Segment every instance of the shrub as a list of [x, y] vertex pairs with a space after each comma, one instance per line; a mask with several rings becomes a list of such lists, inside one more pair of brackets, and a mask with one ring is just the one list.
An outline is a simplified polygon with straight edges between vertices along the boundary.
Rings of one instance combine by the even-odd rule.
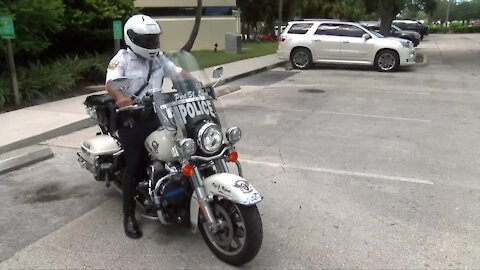
[[[30, 63], [26, 66], [17, 68], [17, 75], [20, 94], [23, 102], [28, 102], [38, 98], [54, 98], [64, 94], [74, 92], [79, 84], [86, 83], [103, 83], [105, 74], [106, 68], [111, 57], [109, 54], [91, 54], [82, 56], [65, 56], [46, 63], [42, 63], [38, 61], [34, 63]], [[0, 108], [6, 105], [10, 105], [13, 99], [7, 74], [0, 74]]]
[[480, 33], [480, 26], [456, 26], [454, 27], [433, 27], [429, 28], [429, 32], [432, 33]]
[[0, 74], [0, 108], [4, 106], [6, 104], [8, 104], [12, 96], [11, 90], [10, 88], [10, 84], [8, 76], [5, 75], [7, 74]]
[[19, 89], [23, 100], [29, 101], [37, 97], [42, 97], [46, 96], [50, 97], [54, 97], [59, 94], [69, 92], [74, 88], [76, 82], [74, 76], [75, 76], [74, 71], [68, 69], [56, 63], [44, 65], [38, 62], [36, 63], [31, 63], [26, 67], [22, 67], [18, 68], [18, 77]]

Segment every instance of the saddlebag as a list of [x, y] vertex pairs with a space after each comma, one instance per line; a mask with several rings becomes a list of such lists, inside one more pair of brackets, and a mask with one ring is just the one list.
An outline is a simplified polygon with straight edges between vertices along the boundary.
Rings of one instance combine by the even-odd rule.
[[97, 181], [104, 181], [106, 177], [112, 176], [115, 171], [119, 167], [120, 157], [123, 151], [115, 139], [107, 135], [97, 135], [97, 136], [81, 143], [81, 151], [77, 152], [78, 160], [82, 168], [86, 169], [92, 173]]

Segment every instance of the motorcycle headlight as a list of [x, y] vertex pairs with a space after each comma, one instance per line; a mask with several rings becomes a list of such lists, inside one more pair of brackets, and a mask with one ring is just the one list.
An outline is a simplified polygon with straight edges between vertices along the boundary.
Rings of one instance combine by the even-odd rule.
[[212, 123], [208, 123], [201, 127], [198, 133], [198, 144], [201, 149], [206, 153], [211, 154], [217, 152], [221, 147], [223, 143], [223, 138], [221, 130], [218, 125]]
[[189, 138], [185, 139], [182, 139], [179, 143], [182, 154], [182, 156], [188, 158], [195, 154], [196, 150], [196, 146], [194, 140]]
[[232, 144], [234, 144], [241, 140], [241, 132], [240, 128], [236, 127], [231, 127], [227, 130], [226, 135], [226, 137], [228, 141]]

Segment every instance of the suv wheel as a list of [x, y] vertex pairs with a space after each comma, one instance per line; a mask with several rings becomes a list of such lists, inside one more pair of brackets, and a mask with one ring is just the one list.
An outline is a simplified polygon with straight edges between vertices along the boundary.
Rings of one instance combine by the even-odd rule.
[[293, 67], [297, 69], [306, 69], [310, 67], [312, 63], [312, 58], [311, 53], [308, 49], [304, 48], [298, 48], [293, 51], [290, 58], [290, 61]]
[[399, 57], [397, 53], [395, 51], [391, 50], [385, 50], [378, 52], [375, 58], [374, 64], [377, 70], [381, 72], [389, 72], [394, 71], [398, 68], [399, 64]]

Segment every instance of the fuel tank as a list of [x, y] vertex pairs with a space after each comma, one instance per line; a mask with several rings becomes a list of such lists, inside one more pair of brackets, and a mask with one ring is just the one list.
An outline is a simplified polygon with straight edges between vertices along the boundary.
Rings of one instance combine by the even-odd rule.
[[176, 161], [172, 154], [172, 149], [175, 145], [175, 136], [176, 132], [174, 129], [173, 131], [165, 129], [161, 129], [153, 132], [149, 135], [145, 141], [145, 146], [154, 159], [157, 159], [161, 161], [170, 162]]

